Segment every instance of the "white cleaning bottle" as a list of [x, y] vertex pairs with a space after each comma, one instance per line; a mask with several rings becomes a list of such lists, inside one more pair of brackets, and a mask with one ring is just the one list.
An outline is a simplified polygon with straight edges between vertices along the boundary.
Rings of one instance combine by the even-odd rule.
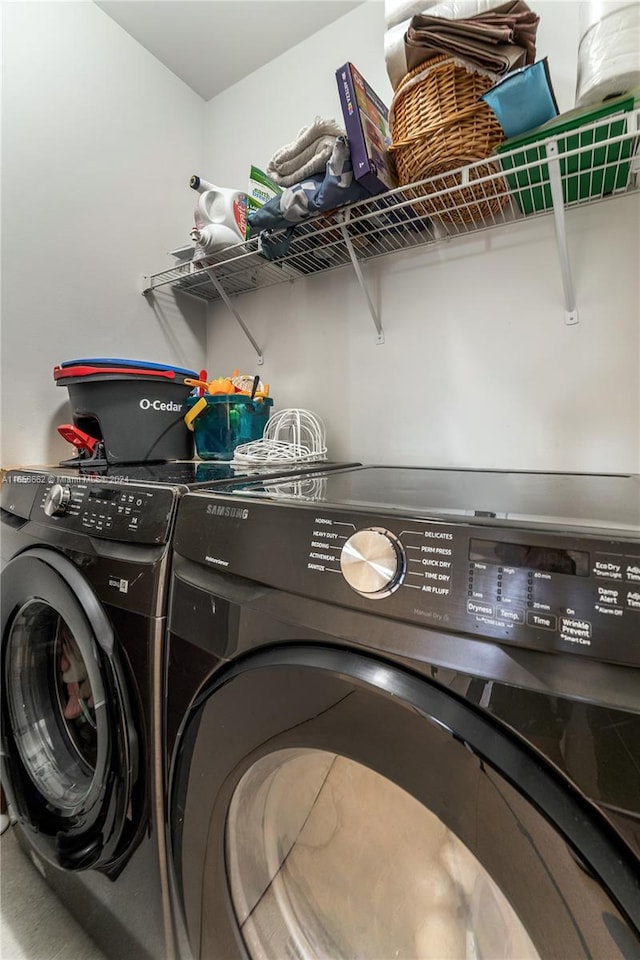
[[220, 188], [195, 175], [190, 179], [190, 186], [199, 193], [194, 213], [194, 226], [191, 232], [191, 237], [203, 253], [212, 253], [225, 247], [245, 240], [247, 219], [247, 194], [240, 191], [228, 188]]

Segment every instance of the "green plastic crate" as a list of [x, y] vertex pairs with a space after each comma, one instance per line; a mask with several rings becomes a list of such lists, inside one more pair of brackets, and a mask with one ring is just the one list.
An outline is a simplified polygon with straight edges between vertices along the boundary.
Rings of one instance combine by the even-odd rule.
[[[523, 213], [528, 214], [552, 208], [553, 204], [545, 148], [541, 141], [551, 137], [557, 140], [559, 153], [597, 143], [625, 133], [626, 127], [625, 114], [634, 108], [634, 94], [627, 94], [598, 105], [569, 111], [526, 133], [508, 140], [496, 147], [510, 189]], [[635, 139], [630, 139], [585, 151], [560, 160], [563, 200], [567, 203], [604, 195], [626, 187], [629, 178], [630, 160]], [[611, 121], [593, 130], [581, 131], [577, 129], [611, 116]], [[507, 171], [528, 163], [527, 169], [511, 174]]]

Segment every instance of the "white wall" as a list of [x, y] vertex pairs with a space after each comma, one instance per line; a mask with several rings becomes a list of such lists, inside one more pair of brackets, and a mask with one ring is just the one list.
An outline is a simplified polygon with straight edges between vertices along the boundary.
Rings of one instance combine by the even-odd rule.
[[[640, 463], [640, 360], [638, 290], [639, 208], [637, 196], [568, 212], [567, 228], [581, 323], [566, 327], [563, 318], [563, 296], [552, 217], [515, 224], [497, 231], [391, 257], [364, 268], [380, 308], [387, 343], [376, 346], [374, 328], [356, 280], [348, 268], [237, 298], [235, 303], [265, 352], [261, 377], [270, 382], [276, 407], [301, 406], [317, 411], [326, 420], [331, 455], [373, 462], [612, 471], [637, 470]], [[251, 163], [265, 168], [275, 149], [290, 141], [315, 115], [341, 117], [334, 71], [350, 59], [388, 104], [392, 98], [383, 56], [383, 3], [367, 3], [208, 102], [205, 177], [221, 185], [244, 188]], [[578, 17], [577, 3], [543, 0], [532, 6], [541, 14], [537, 56], [548, 56], [560, 111], [574, 107]], [[208, 368], [213, 376], [235, 367], [253, 371], [256, 356], [223, 305], [209, 307]]]
[[187, 178], [202, 165], [205, 102], [91, 2], [52, 2], [3, 2], [2, 337], [2, 465], [55, 461], [74, 452], [57, 434], [55, 427], [70, 418], [64, 389], [53, 385], [53, 364], [77, 357], [110, 356], [159, 361], [200, 368], [205, 354], [206, 325], [201, 303], [167, 294], [147, 303], [139, 291], [139, 277], [173, 265], [166, 251], [188, 240], [192, 204]]

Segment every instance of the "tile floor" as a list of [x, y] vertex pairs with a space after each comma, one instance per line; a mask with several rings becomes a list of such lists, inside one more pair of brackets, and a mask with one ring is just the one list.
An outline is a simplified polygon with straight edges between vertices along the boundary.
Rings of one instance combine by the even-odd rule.
[[103, 954], [55, 897], [46, 883], [18, 845], [12, 830], [8, 829], [0, 838], [0, 957], [4, 960], [106, 960]]

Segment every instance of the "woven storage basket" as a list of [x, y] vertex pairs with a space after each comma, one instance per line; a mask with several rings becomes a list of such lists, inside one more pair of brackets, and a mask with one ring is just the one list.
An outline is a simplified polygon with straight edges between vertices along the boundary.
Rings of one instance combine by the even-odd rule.
[[[456, 223], [481, 220], [501, 209], [508, 200], [507, 185], [500, 179], [475, 186], [462, 186], [461, 175], [451, 172], [491, 156], [497, 145], [505, 140], [503, 131], [489, 106], [478, 98], [494, 84], [489, 78], [457, 66], [449, 56], [441, 55], [421, 64], [403, 78], [394, 95], [391, 122], [392, 143], [389, 149], [394, 157], [399, 182], [401, 186], [434, 177], [438, 178], [411, 192], [422, 199], [426, 193], [436, 193], [447, 188], [459, 188], [448, 194], [424, 200], [420, 204], [421, 212], [445, 221]], [[470, 171], [470, 181], [495, 173], [501, 168], [492, 164], [482, 164]]]

